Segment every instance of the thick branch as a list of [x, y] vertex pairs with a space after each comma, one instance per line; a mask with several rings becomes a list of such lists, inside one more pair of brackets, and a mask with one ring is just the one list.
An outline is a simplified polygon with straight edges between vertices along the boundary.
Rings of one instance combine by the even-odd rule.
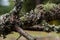
[[19, 33], [29, 40], [34, 40], [34, 38], [30, 35], [24, 31], [23, 30], [23, 29], [17, 26], [15, 28], [18, 33]]

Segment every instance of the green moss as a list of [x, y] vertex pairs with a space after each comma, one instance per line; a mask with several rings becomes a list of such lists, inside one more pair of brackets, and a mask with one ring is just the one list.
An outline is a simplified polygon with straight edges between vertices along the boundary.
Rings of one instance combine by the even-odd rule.
[[52, 3], [48, 3], [44, 4], [44, 8], [46, 11], [50, 11], [48, 10], [52, 9], [57, 6], [56, 4]]
[[51, 24], [60, 25], [60, 20], [54, 20], [52, 21], [48, 22]]

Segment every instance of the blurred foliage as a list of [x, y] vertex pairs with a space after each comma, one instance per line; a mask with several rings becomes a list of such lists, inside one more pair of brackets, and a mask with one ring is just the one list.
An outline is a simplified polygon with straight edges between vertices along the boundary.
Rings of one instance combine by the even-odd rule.
[[[36, 1], [32, 0], [24, 0], [23, 5], [23, 7], [21, 11], [24, 15], [26, 12], [28, 12], [32, 9], [34, 9], [36, 5]], [[56, 6], [56, 4], [60, 3], [60, 0], [43, 0], [42, 3], [43, 3], [46, 10], [50, 10], [51, 9], [55, 6]]]
[[60, 0], [49, 0], [49, 2], [58, 4], [59, 2], [60, 4]]
[[[31, 11], [30, 10], [35, 8], [36, 4], [37, 3], [33, 0], [24, 0], [23, 5], [21, 12], [24, 14], [27, 12]], [[56, 6], [56, 4], [60, 3], [60, 0], [43, 0], [43, 3], [46, 10], [50, 10], [51, 9], [55, 6]], [[13, 7], [14, 2], [11, 1], [13, 0], [9, 0], [9, 1], [11, 5], [7, 7], [0, 6], [0, 14], [3, 14], [10, 11]]]
[[29, 12], [30, 10], [35, 8], [35, 1], [33, 0], [24, 0], [23, 5], [22, 11], [25, 12]]
[[0, 6], [0, 15], [7, 13], [13, 8], [14, 4], [15, 3], [11, 0], [9, 0], [10, 4], [9, 6]]
[[60, 0], [43, 0], [43, 3], [46, 4], [47, 2], [51, 3], [55, 3], [56, 4], [60, 3]]

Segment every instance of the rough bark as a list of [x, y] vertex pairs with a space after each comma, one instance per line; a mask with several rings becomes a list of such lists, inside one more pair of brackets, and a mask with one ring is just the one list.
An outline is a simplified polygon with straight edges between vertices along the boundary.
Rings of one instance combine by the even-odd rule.
[[35, 26], [28, 27], [24, 27], [21, 29], [27, 30], [38, 31], [43, 31], [44, 30], [44, 26], [38, 25], [33, 25]]

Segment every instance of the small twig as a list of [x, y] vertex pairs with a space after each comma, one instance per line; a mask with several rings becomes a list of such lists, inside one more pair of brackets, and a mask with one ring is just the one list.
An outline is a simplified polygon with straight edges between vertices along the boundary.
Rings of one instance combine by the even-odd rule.
[[19, 34], [21, 35], [15, 40], [19, 40], [19, 38], [23, 35]]

